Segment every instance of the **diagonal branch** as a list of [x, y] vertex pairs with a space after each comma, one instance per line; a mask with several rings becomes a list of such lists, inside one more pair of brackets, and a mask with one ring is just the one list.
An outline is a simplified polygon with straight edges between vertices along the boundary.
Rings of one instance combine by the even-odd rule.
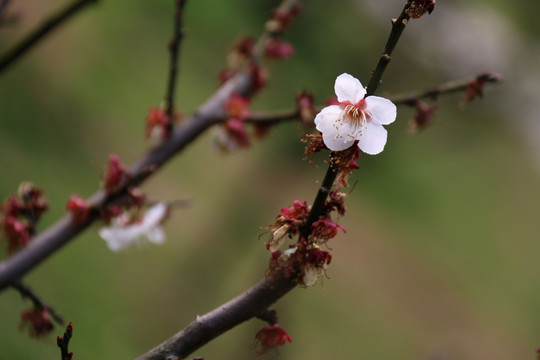
[[[88, 201], [92, 210], [85, 222], [75, 222], [70, 215], [66, 215], [48, 228], [34, 237], [27, 247], [0, 263], [0, 291], [6, 288], [13, 279], [19, 279], [49, 256], [69, 242], [99, 218], [100, 210], [115, 202], [121, 201], [126, 194], [128, 188], [139, 185], [165, 164], [211, 126], [223, 120], [224, 116], [223, 104], [229, 99], [232, 93], [246, 94], [251, 90], [253, 79], [249, 72], [240, 72], [226, 82], [203, 104], [192, 114], [175, 127], [169, 139], [146, 153], [131, 167], [130, 172], [132, 176], [126, 183], [124, 187], [113, 194], [108, 195], [102, 190], [97, 191]], [[285, 11], [295, 5], [300, 0], [283, 0], [279, 8]], [[266, 37], [266, 30], [260, 38]]]
[[294, 288], [296, 283], [284, 277], [273, 279], [266, 279], [259, 282], [245, 292], [228, 302], [204, 315], [200, 316], [178, 333], [139, 357], [135, 360], [165, 360], [186, 357], [210, 341], [234, 327], [264, 312], [267, 308]]
[[0, 58], [0, 73], [9, 67], [14, 62], [17, 60], [53, 30], [63, 23], [72, 16], [87, 5], [98, 1], [96, 0], [78, 0], [62, 9], [56, 14], [55, 14], [45, 21], [41, 26], [37, 28]]

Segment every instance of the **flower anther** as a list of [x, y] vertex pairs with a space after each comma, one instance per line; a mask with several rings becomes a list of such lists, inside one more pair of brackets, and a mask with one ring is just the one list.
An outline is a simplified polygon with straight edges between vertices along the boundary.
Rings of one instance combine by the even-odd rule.
[[373, 96], [364, 97], [366, 92], [359, 80], [349, 74], [345, 73], [338, 76], [334, 86], [338, 101], [338, 105], [331, 105], [323, 108], [315, 118], [316, 127], [322, 134], [325, 145], [332, 151], [341, 151], [353, 146], [354, 142], [358, 140], [358, 146], [362, 152], [372, 155], [382, 152], [387, 140], [387, 132], [383, 126], [394, 122], [397, 114], [396, 106], [389, 100], [381, 97]]

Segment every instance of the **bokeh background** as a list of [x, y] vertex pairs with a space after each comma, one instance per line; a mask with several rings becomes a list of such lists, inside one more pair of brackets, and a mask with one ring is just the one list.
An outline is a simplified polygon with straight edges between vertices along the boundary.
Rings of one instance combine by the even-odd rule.
[[[400, 106], [396, 123], [388, 127], [390, 139], [382, 155], [362, 157], [352, 182], [357, 184], [348, 198], [348, 213], [340, 222], [348, 231], [331, 241], [333, 261], [322, 284], [307, 289], [297, 288], [277, 304], [281, 324], [294, 339], [280, 350], [281, 359], [521, 359], [533, 359], [540, 344], [540, 240], [538, 229], [540, 210], [540, 128], [537, 108], [540, 98], [538, 1], [439, 1], [433, 14], [411, 22], [396, 50], [380, 91], [399, 93], [493, 69], [505, 75], [505, 83], [487, 88], [485, 97], [463, 110], [458, 107], [461, 94], [439, 98], [435, 124], [418, 134], [410, 135], [406, 128], [414, 110]], [[297, 123], [276, 127], [267, 139], [248, 150], [226, 155], [216, 152], [210, 130], [142, 187], [154, 199], [192, 198], [192, 206], [176, 211], [166, 225], [168, 240], [163, 246], [144, 246], [117, 254], [110, 252], [93, 227], [30, 273], [25, 281], [76, 326], [70, 348], [76, 359], [129, 359], [138, 356], [184, 327], [195, 318], [239, 294], [263, 276], [269, 257], [259, 236], [283, 207], [296, 199], [312, 201], [325, 167], [316, 168], [304, 161]], [[148, 107], [159, 105], [164, 94], [168, 60], [166, 45], [172, 31], [173, 1], [118, 0], [101, 2], [83, 11], [0, 76], [0, 198], [15, 192], [19, 183], [29, 179], [45, 189], [51, 208], [41, 223], [42, 229], [62, 216], [70, 193], [88, 196], [96, 190], [109, 153], [116, 152], [127, 165], [133, 163], [148, 147], [143, 141], [143, 126]], [[347, 71], [366, 83], [389, 32], [390, 19], [400, 13], [404, 0], [328, 1], [307, 1], [304, 13], [286, 35], [297, 51], [290, 60], [265, 63], [271, 74], [267, 89], [253, 101], [253, 110], [281, 109], [293, 106], [295, 93], [307, 89], [314, 93], [319, 104], [332, 95], [335, 76]], [[268, 0], [188, 1], [177, 100], [182, 113], [189, 114], [217, 88], [217, 72], [225, 66], [227, 50], [240, 35], [257, 36], [275, 1]], [[0, 359], [54, 359], [59, 356], [55, 337], [64, 331], [59, 327], [47, 338], [37, 341], [18, 329], [21, 311], [32, 306], [11, 289], [0, 294]], [[265, 324], [252, 319], [194, 353], [209, 359], [254, 359], [254, 333]], [[19, 16], [16, 24], [0, 27], [0, 47], [5, 50], [67, 1], [13, 1], [8, 12]], [[278, 358], [272, 351], [265, 358]]]

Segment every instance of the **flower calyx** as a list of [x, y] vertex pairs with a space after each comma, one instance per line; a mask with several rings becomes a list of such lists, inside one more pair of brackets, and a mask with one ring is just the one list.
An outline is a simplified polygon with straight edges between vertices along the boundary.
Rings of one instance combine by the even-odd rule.
[[256, 348], [257, 354], [261, 355], [272, 349], [277, 351], [277, 347], [282, 346], [287, 342], [292, 342], [291, 336], [282, 328], [276, 323], [270, 326], [267, 326], [258, 331], [255, 336], [257, 343]]

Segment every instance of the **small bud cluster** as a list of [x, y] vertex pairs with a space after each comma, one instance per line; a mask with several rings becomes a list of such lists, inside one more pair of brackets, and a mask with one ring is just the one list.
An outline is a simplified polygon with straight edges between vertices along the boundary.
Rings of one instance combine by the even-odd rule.
[[267, 326], [258, 331], [255, 336], [257, 343], [256, 347], [257, 349], [257, 354], [261, 355], [272, 349], [277, 350], [277, 346], [283, 346], [287, 342], [292, 342], [292, 339], [288, 333], [282, 328], [277, 324], [277, 317], [274, 322], [271, 326]]
[[175, 114], [172, 118], [168, 115], [163, 107], [150, 107], [146, 118], [145, 129], [145, 139], [154, 146], [158, 145], [169, 138], [171, 134], [173, 123], [181, 119], [181, 114]]
[[[300, 285], [313, 286], [324, 274], [332, 258], [330, 253], [321, 249], [328, 241], [336, 236], [339, 229], [345, 233], [345, 229], [338, 224], [331, 218], [330, 213], [336, 211], [341, 217], [345, 212], [344, 199], [346, 195], [336, 190], [332, 190], [325, 204], [323, 214], [319, 219], [311, 224], [306, 224], [311, 210], [305, 202], [295, 201], [291, 206], [282, 209], [280, 215], [276, 217], [276, 222], [268, 227], [267, 231], [271, 234], [270, 238], [266, 243], [266, 247], [272, 254], [267, 275], [272, 276], [279, 273], [293, 279]], [[305, 233], [304, 228], [310, 226], [308, 238], [300, 236], [299, 240], [283, 251], [279, 250], [284, 244], [287, 239], [291, 239], [296, 235]]]
[[126, 168], [120, 161], [116, 154], [110, 154], [108, 163], [106, 171], [104, 175], [102, 184], [105, 191], [109, 194], [113, 193], [123, 187], [130, 176]]
[[54, 327], [51, 317], [47, 308], [45, 307], [39, 308], [34, 306], [34, 308], [21, 312], [21, 320], [22, 320], [20, 328], [22, 329], [28, 327], [29, 334], [33, 337], [40, 338], [46, 335], [52, 331]]
[[431, 106], [424, 102], [416, 98], [413, 105], [416, 110], [416, 113], [413, 119], [409, 123], [409, 131], [414, 133], [423, 129], [429, 125], [433, 123], [435, 114], [436, 106]]
[[469, 82], [465, 90], [465, 94], [460, 104], [463, 108], [464, 107], [477, 98], [483, 98], [483, 90], [486, 83], [490, 81], [501, 81], [502, 77], [500, 75], [487, 72], [482, 74], [481, 74], [474, 79]]
[[11, 254], [26, 246], [36, 231], [36, 226], [43, 213], [48, 209], [48, 205], [43, 195], [43, 190], [28, 182], [20, 184], [17, 195], [11, 196], [0, 204], [0, 225], [3, 231], [4, 236], [7, 241], [7, 252]]
[[285, 29], [291, 26], [294, 20], [299, 14], [301, 10], [300, 6], [294, 6], [290, 9], [285, 11], [285, 10], [278, 9], [273, 11], [271, 18], [266, 24], [266, 28], [270, 35], [270, 36], [265, 45], [265, 56], [272, 59], [285, 59], [290, 57], [294, 54], [294, 49], [292, 45], [284, 40], [282, 35]]
[[434, 9], [436, 1], [434, 0], [413, 0], [410, 5], [408, 9], [406, 11], [407, 15], [414, 19], [420, 18], [422, 16], [426, 13], [431, 14]]
[[66, 209], [72, 214], [73, 219], [75, 223], [83, 223], [87, 221], [90, 214], [90, 205], [82, 198], [77, 195], [71, 195], [69, 200], [66, 205]]
[[223, 106], [226, 113], [226, 119], [222, 125], [220, 125], [215, 141], [216, 145], [221, 151], [226, 152], [240, 148], [248, 148], [250, 145], [250, 139], [245, 124], [245, 120], [249, 117], [250, 113], [249, 109], [250, 99], [242, 96], [234, 92]]
[[266, 71], [257, 65], [257, 64], [254, 60], [254, 55], [253, 53], [255, 44], [253, 38], [245, 36], [238, 39], [227, 56], [227, 68], [220, 71], [219, 76], [220, 83], [223, 83], [227, 81], [240, 71], [245, 68], [252, 79], [251, 88], [249, 92], [249, 96], [253, 96], [265, 86], [268, 75]]
[[312, 126], [314, 117], [315, 117], [314, 97], [312, 93], [305, 91], [297, 94], [295, 98], [297, 105], [298, 109], [299, 119], [304, 125], [307, 128]]

